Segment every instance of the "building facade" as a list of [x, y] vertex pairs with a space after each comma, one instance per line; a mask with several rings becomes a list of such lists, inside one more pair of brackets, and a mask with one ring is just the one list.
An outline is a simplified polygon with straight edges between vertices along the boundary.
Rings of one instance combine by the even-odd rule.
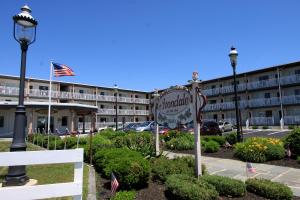
[[[149, 92], [124, 89], [117, 89], [117, 93], [113, 87], [104, 87], [75, 83], [52, 81], [52, 88], [51, 114], [50, 127], [52, 132], [57, 130], [61, 132], [67, 129], [71, 131], [82, 130], [84, 121], [86, 129], [97, 128], [115, 124], [116, 118], [116, 105], [117, 107], [118, 121], [120, 125], [124, 122], [140, 122], [154, 119], [151, 110], [151, 100], [153, 92]], [[283, 119], [285, 125], [296, 125], [300, 124], [300, 62], [288, 63], [290, 64], [279, 65], [249, 72], [237, 74], [237, 84], [239, 107], [241, 115], [241, 120], [244, 126], [248, 120], [250, 126], [256, 125], [277, 126], [280, 124], [280, 120]], [[207, 96], [208, 102], [204, 109], [202, 115], [204, 119], [217, 121], [224, 120], [229, 121], [233, 124], [236, 124], [234, 97], [234, 85], [232, 76], [227, 76], [210, 80], [200, 81], [199, 85], [203, 93]], [[47, 130], [48, 101], [49, 89], [49, 80], [26, 78], [25, 103], [27, 115], [27, 126], [26, 131], [30, 132], [41, 132]], [[15, 108], [17, 104], [19, 89], [19, 78], [14, 76], [0, 75], [0, 137], [4, 135], [11, 135], [13, 132]], [[192, 85], [186, 85], [188, 88]]]
[[[57, 131], [61, 132], [66, 130], [73, 131], [79, 130], [83, 128], [83, 121], [86, 129], [91, 129], [93, 125], [97, 128], [104, 126], [115, 124], [116, 118], [116, 107], [117, 105], [118, 122], [136, 122], [149, 120], [149, 92], [121, 89], [115, 90], [115, 88], [103, 87], [87, 85], [83, 84], [54, 81], [52, 82], [51, 107], [51, 114], [50, 127], [52, 132]], [[40, 132], [47, 131], [49, 91], [49, 81], [37, 79], [27, 78], [25, 89], [25, 101], [27, 120], [27, 130], [29, 133], [38, 131]], [[15, 108], [18, 102], [19, 86], [19, 77], [0, 75], [0, 136], [5, 134], [11, 135], [13, 132]]]
[[[300, 124], [300, 62], [296, 62], [287, 64], [275, 66], [239, 74], [237, 76], [238, 103], [241, 115], [242, 124], [245, 125], [248, 119], [249, 125], [257, 125], [276, 126], [280, 124], [280, 119], [283, 119], [285, 125], [296, 125]], [[208, 98], [208, 102], [203, 111], [203, 115], [204, 119], [219, 121], [220, 120], [227, 120], [234, 124], [236, 124], [234, 96], [234, 89], [233, 76], [228, 76], [215, 79], [204, 81], [201, 84], [202, 91]]]

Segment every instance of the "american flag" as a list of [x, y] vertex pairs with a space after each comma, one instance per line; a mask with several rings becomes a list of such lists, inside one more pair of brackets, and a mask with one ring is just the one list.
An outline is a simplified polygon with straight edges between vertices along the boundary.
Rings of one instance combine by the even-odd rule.
[[63, 64], [53, 63], [52, 63], [53, 65], [55, 77], [66, 76], [75, 76], [75, 75], [72, 69], [69, 67]]
[[246, 164], [247, 171], [251, 173], [256, 173], [256, 169], [252, 166], [252, 163], [248, 162]]
[[113, 172], [111, 174], [111, 193], [115, 193], [117, 189], [119, 186], [119, 184]]

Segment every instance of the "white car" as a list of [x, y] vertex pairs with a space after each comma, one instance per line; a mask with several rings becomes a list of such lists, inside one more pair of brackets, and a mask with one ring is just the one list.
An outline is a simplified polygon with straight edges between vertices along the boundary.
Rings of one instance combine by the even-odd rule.
[[219, 127], [222, 132], [228, 131], [232, 131], [233, 129], [233, 125], [227, 121], [220, 121], [219, 123]]
[[147, 131], [151, 131], [154, 125], [154, 121], [146, 121], [144, 122], [138, 126], [136, 127], [136, 131], [138, 132]]

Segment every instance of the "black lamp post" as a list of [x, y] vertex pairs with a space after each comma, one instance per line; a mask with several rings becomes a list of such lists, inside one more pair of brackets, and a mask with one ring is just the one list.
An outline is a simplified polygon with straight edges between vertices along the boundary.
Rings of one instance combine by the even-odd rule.
[[[14, 130], [12, 143], [9, 151], [26, 151], [25, 135], [26, 121], [26, 113], [24, 103], [24, 88], [25, 84], [26, 62], [26, 57], [28, 46], [34, 42], [36, 38], [36, 30], [37, 22], [31, 15], [31, 9], [26, 5], [21, 8], [22, 12], [18, 14], [13, 17], [14, 23], [14, 37], [16, 41], [20, 44], [21, 48], [21, 68], [20, 72], [19, 93], [18, 105], [15, 113]], [[3, 186], [17, 186], [26, 184], [29, 179], [26, 175], [26, 166], [10, 166], [7, 174], [3, 182]]]
[[232, 46], [229, 54], [231, 65], [233, 69], [234, 86], [235, 102], [236, 119], [237, 131], [237, 139], [240, 143], [242, 140], [240, 128], [239, 108], [238, 107], [237, 90], [236, 75], [236, 69], [238, 53], [236, 49], [233, 47]]
[[116, 130], [118, 130], [118, 88], [117, 84], [114, 85], [115, 97], [115, 104], [116, 110], [115, 108], [115, 113], [116, 123], [115, 121], [116, 125]]

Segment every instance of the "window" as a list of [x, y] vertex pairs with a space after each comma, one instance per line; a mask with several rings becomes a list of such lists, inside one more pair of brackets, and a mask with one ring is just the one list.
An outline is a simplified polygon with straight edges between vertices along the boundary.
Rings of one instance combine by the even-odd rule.
[[213, 85], [212, 84], [211, 89], [215, 89], [216, 87], [217, 86]]
[[277, 97], [280, 97], [280, 95], [278, 91], [277, 93]]
[[106, 118], [100, 118], [100, 122], [106, 122]]
[[119, 106], [119, 109], [122, 109], [122, 106]]
[[212, 104], [216, 104], [218, 102], [215, 100], [210, 100], [209, 103]]
[[220, 84], [220, 88], [222, 88], [222, 84]]
[[104, 107], [104, 105], [101, 104], [100, 107], [102, 110]]
[[295, 70], [295, 74], [298, 75], [300, 74], [300, 69], [296, 69], [298, 70]]
[[0, 128], [3, 128], [4, 126], [4, 116], [0, 116]]
[[137, 95], [135, 95], [135, 98], [139, 98], [139, 96]]
[[300, 89], [295, 89], [294, 92], [295, 95], [300, 95]]
[[33, 89], [33, 86], [31, 85], [30, 84], [29, 89]]
[[39, 90], [48, 90], [48, 86], [39, 86]]
[[270, 93], [265, 93], [264, 96], [266, 98], [271, 98], [271, 97]]
[[272, 110], [269, 110], [265, 111], [265, 116], [268, 117], [272, 117]]
[[80, 88], [79, 93], [83, 94], [84, 92], [85, 91], [81, 89]]
[[139, 107], [137, 106], [136, 105], [135, 110], [139, 110]]
[[221, 99], [221, 103], [225, 102], [224, 101], [224, 99]]
[[[239, 83], [238, 79], [236, 82], [237, 86]], [[233, 82], [232, 80], [231, 85], [234, 85], [234, 81]]]
[[61, 127], [62, 126], [67, 126], [68, 124], [68, 117], [67, 116], [63, 116], [62, 119]]
[[269, 79], [269, 76], [267, 75], [263, 75], [265, 76], [260, 76], [259, 79], [259, 81], [264, 81]]
[[100, 92], [100, 95], [105, 95], [105, 93], [104, 92]]
[[122, 97], [122, 95], [123, 94], [119, 93], [119, 97]]

